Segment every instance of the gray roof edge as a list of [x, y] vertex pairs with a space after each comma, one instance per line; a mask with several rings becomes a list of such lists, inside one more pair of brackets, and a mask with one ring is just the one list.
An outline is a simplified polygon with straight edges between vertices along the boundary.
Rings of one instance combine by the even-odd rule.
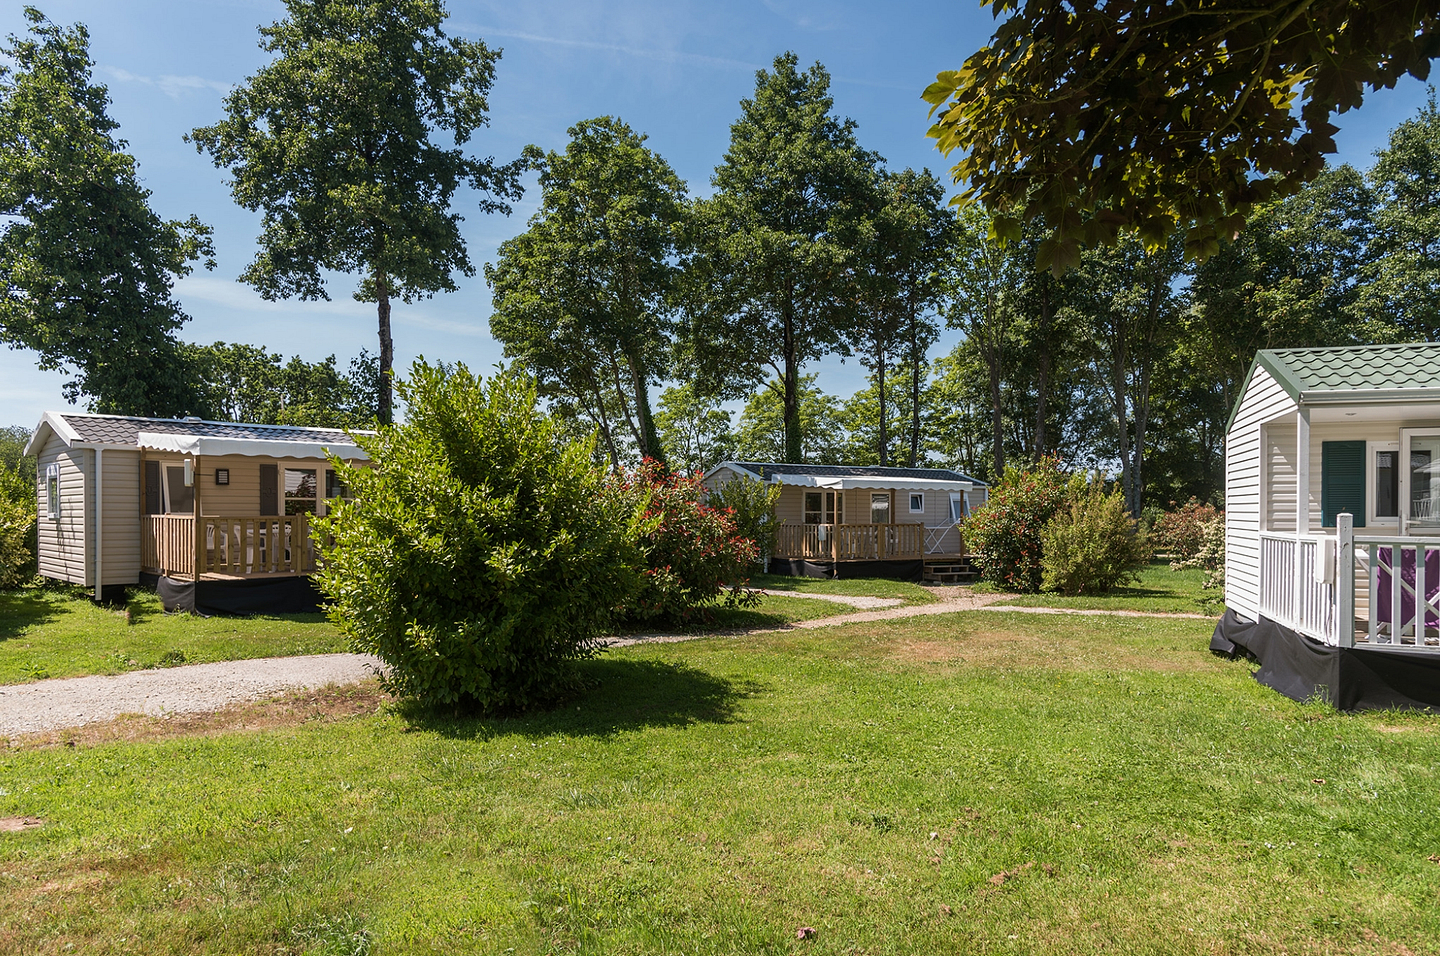
[[45, 413], [63, 418], [79, 418], [182, 425], [204, 425], [242, 428], [246, 427], [313, 432], [317, 431], [334, 432], [338, 434], [372, 434], [373, 430], [363, 429], [349, 429], [326, 426], [293, 425], [281, 424], [265, 424], [253, 422], [223, 421], [192, 418], [170, 418], [149, 416], [123, 415], [81, 412], [64, 411]]
[[[762, 467], [766, 473], [765, 477], [767, 481], [777, 474], [785, 474], [787, 468], [817, 468], [843, 470], [862, 472], [883, 468], [892, 471], [913, 472], [915, 477], [933, 477], [934, 473], [941, 472], [981, 487], [989, 487], [988, 483], [953, 468], [911, 468], [900, 466], [878, 466], [766, 462], [753, 462], [726, 461], [718, 464], [712, 472], [722, 466], [727, 466], [741, 470], [758, 478], [762, 476], [744, 466], [755, 465]], [[869, 477], [866, 475], [856, 475], [856, 477]], [[901, 475], [887, 477], [907, 477]]]

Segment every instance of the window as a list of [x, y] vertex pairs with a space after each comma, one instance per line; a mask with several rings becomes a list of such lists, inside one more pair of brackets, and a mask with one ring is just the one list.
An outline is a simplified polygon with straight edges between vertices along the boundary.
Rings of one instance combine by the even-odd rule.
[[186, 484], [186, 466], [182, 463], [166, 463], [164, 467], [165, 480], [163, 485], [164, 495], [164, 511], [168, 514], [191, 514], [194, 510], [194, 488], [192, 484]]
[[835, 524], [840, 504], [841, 495], [835, 492], [804, 492], [804, 524]]
[[1374, 517], [1378, 519], [1396, 519], [1399, 514], [1399, 471], [1398, 464], [1399, 454], [1398, 450], [1379, 450], [1374, 453], [1375, 479], [1375, 502]]
[[317, 510], [317, 476], [316, 469], [294, 469], [286, 468], [284, 472], [284, 514], [291, 515], [302, 513], [314, 514]]
[[890, 524], [890, 493], [886, 493], [871, 493], [871, 524]]
[[46, 514], [49, 519], [59, 519], [61, 503], [60, 494], [60, 468], [57, 462], [46, 467]]
[[326, 498], [349, 498], [349, 492], [348, 487], [338, 476], [335, 470], [331, 469], [327, 469], [326, 474]]
[[1440, 466], [1440, 437], [1414, 437], [1409, 442], [1408, 468], [1409, 492], [1408, 523], [1418, 528], [1433, 529], [1440, 527]]
[[952, 492], [949, 497], [950, 499], [950, 509], [951, 519], [953, 523], [958, 523], [968, 516], [968, 504], [964, 492]]
[[909, 512], [913, 514], [925, 512], [924, 494], [913, 492], [909, 496]]

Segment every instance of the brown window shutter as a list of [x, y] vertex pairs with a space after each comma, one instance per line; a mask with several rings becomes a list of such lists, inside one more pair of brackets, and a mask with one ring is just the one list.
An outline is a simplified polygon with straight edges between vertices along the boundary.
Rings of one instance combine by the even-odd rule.
[[278, 515], [278, 464], [260, 464], [260, 514], [265, 516]]

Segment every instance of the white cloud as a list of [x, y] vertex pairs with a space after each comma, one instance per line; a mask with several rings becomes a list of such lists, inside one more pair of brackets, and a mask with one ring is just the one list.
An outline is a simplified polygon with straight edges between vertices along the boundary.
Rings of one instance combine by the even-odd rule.
[[100, 65], [98, 70], [118, 82], [138, 83], [156, 88], [172, 99], [178, 100], [183, 95], [199, 91], [211, 90], [221, 95], [227, 95], [232, 89], [231, 84], [192, 75], [183, 76], [170, 74], [153, 77], [135, 74], [122, 68]]
[[683, 62], [750, 71], [761, 69], [759, 65], [739, 60], [677, 50], [638, 47], [604, 42], [556, 37], [518, 31], [467, 26], [462, 28], [465, 32], [486, 37], [500, 37], [570, 48], [585, 49], [656, 60], [664, 62]]

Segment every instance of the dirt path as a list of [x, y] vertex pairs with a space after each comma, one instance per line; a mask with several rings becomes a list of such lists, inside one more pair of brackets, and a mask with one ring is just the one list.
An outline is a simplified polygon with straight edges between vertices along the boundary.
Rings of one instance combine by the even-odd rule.
[[792, 591], [777, 589], [754, 589], [760, 593], [772, 596], [826, 601], [848, 605], [860, 609], [874, 609], [894, 607], [905, 604], [905, 600], [900, 598], [884, 598], [868, 596], [835, 595]]
[[0, 686], [0, 738], [82, 725], [135, 713], [158, 716], [168, 713], [190, 713], [217, 710], [234, 703], [257, 700], [292, 690], [356, 683], [374, 676], [381, 661], [365, 655], [331, 654], [188, 665], [164, 669], [133, 671], [114, 676], [93, 676], [47, 680], [26, 684]]

